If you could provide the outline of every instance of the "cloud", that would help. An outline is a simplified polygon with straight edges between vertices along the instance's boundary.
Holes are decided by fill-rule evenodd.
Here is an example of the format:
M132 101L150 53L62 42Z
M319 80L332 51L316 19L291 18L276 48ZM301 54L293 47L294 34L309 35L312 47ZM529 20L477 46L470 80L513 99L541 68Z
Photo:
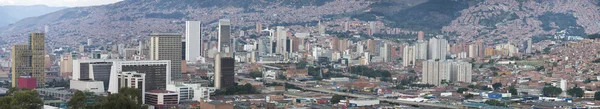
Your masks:
M109 4L121 1L123 0L0 0L0 6L5 5L39 5L58 6L76 7L79 6L87 6L100 5Z

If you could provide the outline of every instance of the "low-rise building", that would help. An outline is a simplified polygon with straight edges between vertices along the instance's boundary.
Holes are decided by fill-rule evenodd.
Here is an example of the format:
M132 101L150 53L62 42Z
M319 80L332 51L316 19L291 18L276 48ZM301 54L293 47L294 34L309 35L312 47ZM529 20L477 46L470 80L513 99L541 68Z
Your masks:
M87 91L97 93L104 93L105 91L103 84L103 81L84 80L83 80L70 80L70 89L73 89L83 91Z
M179 97L177 92L164 90L149 90L151 91L146 91L144 100L144 104L150 105L156 109L170 108L173 107L177 106L179 103Z

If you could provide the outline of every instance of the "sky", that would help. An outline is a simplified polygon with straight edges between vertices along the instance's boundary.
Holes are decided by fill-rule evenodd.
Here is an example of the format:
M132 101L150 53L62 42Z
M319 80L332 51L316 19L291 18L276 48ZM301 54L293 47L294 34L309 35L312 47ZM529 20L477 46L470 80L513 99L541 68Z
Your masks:
M55 7L69 7L88 6L99 5L115 3L116 2L121 1L123 0L0 0L0 6L11 5L45 5Z

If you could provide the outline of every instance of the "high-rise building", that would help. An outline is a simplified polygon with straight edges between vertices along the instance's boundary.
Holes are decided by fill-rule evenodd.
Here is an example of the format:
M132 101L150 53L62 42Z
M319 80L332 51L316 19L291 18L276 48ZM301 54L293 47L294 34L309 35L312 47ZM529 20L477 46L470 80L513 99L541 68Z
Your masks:
M444 61L439 61L430 60L426 61L423 61L422 64L422 70L423 74L421 83L431 84L437 86L439 86L442 82L443 81L449 82L450 80L451 63L448 63Z
M450 81L455 82L460 82L471 83L472 81L472 67L471 63L460 61L454 61L456 62L451 62L452 67L451 68L451 74Z
M225 55L231 56L233 51L232 48L229 48L232 46L231 39L231 24L229 19L220 19L218 25L218 49L217 47L218 52L223 53L225 53Z
M416 61L415 52L415 46L405 46L405 47L403 51L403 66L409 66L414 65Z
M330 46L333 51L337 51L340 52L341 50L339 48L340 43L340 39L337 37L333 37L331 38L330 39Z
M150 56L151 60L170 60L171 64L171 79L176 80L182 79L181 78L181 58L182 54L181 39L181 35L177 33L153 33L149 36L151 36L150 51ZM138 72L141 73L145 73L143 72Z
M69 53L64 53L61 57L60 62L59 60L60 64L60 72L62 77L67 77L72 75L73 70L72 66L73 68L73 60L76 59L73 55L75 54Z
M32 68L31 65L31 52L28 45L14 45L13 44L11 53L12 79L12 87L18 87L18 78L22 76L30 76L32 75L28 73L30 73Z
M428 42L421 40L422 41L417 41L417 43L415 45L415 59L420 59L425 60L427 59L428 51Z
M29 41L28 45L13 45L11 55L13 68L12 69L13 73L12 74L13 87L17 87L18 83L18 78L23 75L27 76L31 76L36 79L37 87L45 87L45 58L46 54L45 47L45 33L31 33L29 36Z
M45 34L43 33L31 33L29 37L29 45L31 52L31 68L32 66L31 72L33 77L36 78L38 87L45 87L45 79L46 75L45 70L44 59L46 54L45 47Z
M114 93L118 93L119 86L118 75L124 72L134 72L141 73L145 74L145 86L144 91L153 90L165 90L167 85L171 80L171 72L173 68L171 66L171 61L167 60L157 60L155 61L151 60L149 61L114 61L111 70L108 91ZM182 60L174 62L179 64ZM182 69L175 69L179 71Z
M283 26L277 26L276 29L277 30L276 33L276 41L278 45L277 44L276 52L280 54L286 54L286 49L287 45L288 45L286 40L287 38L287 32Z
M525 53L527 54L531 54L532 52L532 48L533 50L532 45L532 38L528 38L526 44L526 48Z
M257 33L261 33L262 32L262 28L263 28L261 23L256 23L256 31Z
M232 57L228 57L220 56L223 54L218 54L215 58L215 70L214 85L217 89L230 87L235 85L234 77L235 75L235 61Z
M387 43L383 43L383 46L380 51L381 51L380 56L383 58L384 62L392 62L390 61L394 59L391 58L391 52L392 46Z
M341 52L343 52L347 50L348 48L348 46L350 42L348 40L344 39L342 40L340 40L339 43L338 50Z
M424 32L422 31L420 31L417 33L418 37L419 42L420 41L424 40Z
M431 38L429 42L428 57L428 59L435 60L445 60L448 50L448 44L447 40L443 39L443 37L438 35L437 38Z
M201 22L199 21L186 21L186 25L185 44L185 60L189 62L195 62L197 57L201 56L202 54L202 47L203 41L200 40L202 39L201 32L202 34L201 27Z
M427 61L423 61L423 65L422 69L423 71L422 82L428 84L432 84L438 86L445 83L442 82L464 82L468 83L472 82L471 78L472 74L472 66L470 63L461 61L439 61L429 60Z

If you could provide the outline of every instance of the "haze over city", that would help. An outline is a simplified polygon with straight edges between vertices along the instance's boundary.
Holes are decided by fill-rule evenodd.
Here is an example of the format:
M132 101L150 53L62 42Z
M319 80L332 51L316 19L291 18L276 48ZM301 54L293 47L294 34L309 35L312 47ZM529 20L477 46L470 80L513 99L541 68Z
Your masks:
M319 0L0 0L0 109L143 109L355 109L371 108L382 109L466 109L473 108L496 109L530 108L537 109L559 108L578 109L600 108L600 39L600 1L596 0Z

